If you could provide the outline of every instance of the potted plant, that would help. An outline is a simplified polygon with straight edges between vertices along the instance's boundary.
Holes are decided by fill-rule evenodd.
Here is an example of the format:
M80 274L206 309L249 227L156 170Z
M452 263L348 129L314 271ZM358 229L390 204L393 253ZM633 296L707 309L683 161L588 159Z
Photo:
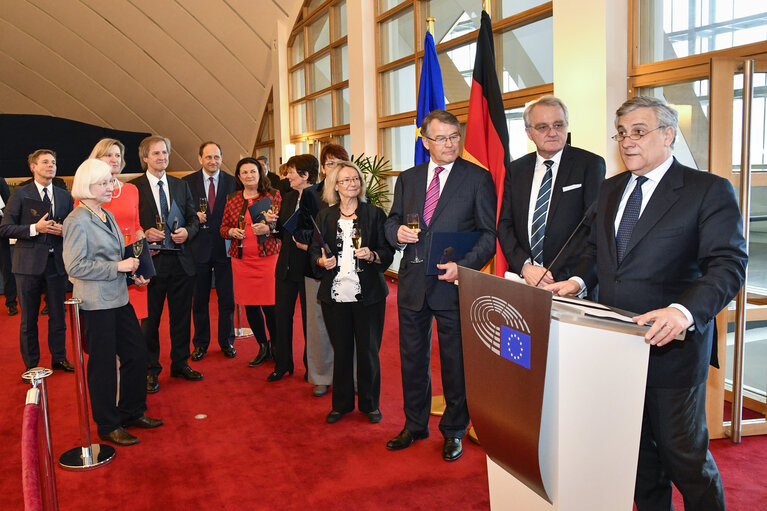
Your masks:
M383 209L388 213L388 209L387 205L390 201L388 185L386 181L387 173L391 171L391 166L390 161L377 155L370 157L363 153L356 157L352 155L351 160L359 167L366 179L367 191L367 197L371 203Z

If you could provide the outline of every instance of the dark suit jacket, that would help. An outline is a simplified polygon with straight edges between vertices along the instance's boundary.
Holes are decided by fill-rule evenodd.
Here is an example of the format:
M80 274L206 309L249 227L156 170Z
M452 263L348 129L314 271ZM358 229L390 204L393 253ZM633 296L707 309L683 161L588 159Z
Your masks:
M12 270L14 274L39 275L45 271L48 257L49 247L53 248L55 256L55 262L59 275L65 275L65 270L62 255L62 236L41 234L30 238L30 224L20 224L24 199L29 198L40 201L40 195L34 183L17 186L8 201L0 228L0 236L17 239L13 254ZM59 218L64 219L72 211L74 202L68 190L53 186L55 212L49 218Z
M279 191L280 182L281 180L279 176L278 175L268 171L267 176L270 182L270 184L274 189Z
M470 252L456 264L480 270L495 253L496 230L495 225L496 196L490 172L458 157L451 170L428 228L421 219L421 230L418 243L405 245L398 275L399 284L398 305L416 311L421 310L425 300L432 310L458 310L458 291L455 285L426 274L426 263L412 264L416 244L420 258L425 259L430 242L431 232L481 232L480 237ZM401 225L406 224L406 214L418 213L420 218L423 213L427 184L428 162L404 171L398 177L395 187L393 204L385 225L386 236L390 244L398 246L397 231Z
M358 272L362 294L362 303L366 305L376 303L384 299L388 294L388 288L384 279L384 273L391 264L393 259L394 250L385 238L384 225L386 218L384 211L372 204L359 202L357 209L358 224L362 237L363 245L378 253L381 260L380 264L366 261L359 261L360 268L364 271ZM317 219L317 223L323 238L332 252L328 256L338 256L341 250L337 242L337 229L340 212L338 204L320 210ZM322 279L317 296L320 301L327 303L333 303L331 293L333 281L338 272L338 266L330 271L316 265L316 261L322 256L320 244L315 236L310 247L310 261L316 276Z
M2 197L3 202L7 205L10 195L10 189L5 179L1 177L0 178L0 197Z
M299 216L296 230L292 234L283 227L285 223L295 212L299 194L297 190L291 190L282 196L277 226L282 245L276 265L275 276L279 279L297 282L303 282L305 276L315 277L309 263L308 252L298 248L293 240L294 236L298 242L310 245L313 237L313 227L310 218L315 218L320 208L320 201L316 194L316 184L303 190L299 207Z
M189 235L183 246L188 246L198 233L199 224L196 212L199 206L194 203L189 187L186 182L173 176L167 175L168 186L170 194L169 205L175 200L186 220L186 228ZM139 190L139 210L140 224L144 230L155 227L155 218L159 214L149 182L145 173L131 181ZM195 266L191 251L182 249L178 254L180 262L186 274L193 277L196 273Z
M192 241L187 243L196 263L207 263L213 261L223 261L227 259L225 240L220 236L219 231L228 195L235 190L235 179L230 175L222 170L219 173L219 180L213 209L206 212L207 219L206 224L208 228L199 230L197 235ZM184 177L183 180L188 184L194 204L199 205L199 199L207 196L207 187L203 178L208 176L200 170Z
M630 176L627 171L605 181L600 192L597 214L585 252L574 274L582 277L589 289L599 283L599 302L638 313L666 307L672 303L679 303L689 310L694 320L694 331L688 331L684 341L674 341L662 347L651 347L648 375L648 387L689 387L705 381L709 364L713 359L714 316L737 294L744 282L747 259L745 240L742 235L742 221L731 184L722 178L686 167L675 160L658 185L634 228L622 264L617 264L614 223L619 202Z
M602 157L587 151L566 145L563 150L551 196L543 247L543 264L548 267L580 221L587 209L597 199L599 188L605 176L605 162ZM507 169L501 210L498 225L498 239L511 271L520 275L525 261L532 258L528 229L530 199L537 154L533 152L512 162ZM551 270L556 281L569 279L581 254L589 233L592 218L586 220Z

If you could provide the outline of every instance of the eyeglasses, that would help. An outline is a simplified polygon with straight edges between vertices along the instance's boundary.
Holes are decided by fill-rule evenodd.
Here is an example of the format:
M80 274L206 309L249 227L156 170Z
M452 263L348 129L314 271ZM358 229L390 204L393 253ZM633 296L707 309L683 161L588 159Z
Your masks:
M626 138L633 140L638 140L652 132L664 128L668 126L661 125L654 129L650 130L638 129L634 130L630 133L623 132L619 132L611 138L617 142L622 142Z
M97 182L96 182L92 184L98 186L103 187L107 187L111 185L114 186L116 185L116 181L115 179L111 179L109 180L104 180Z
M355 177L353 178L346 178L338 180L338 184L342 185L343 186L348 186L353 183L353 184L357 184L361 182L359 177Z
M439 145L445 145L448 140L453 144L457 144L461 138L461 134L456 133L449 136L450 137L439 136L435 138L432 138L422 134L423 137Z
M325 166L332 169L335 165L340 162L334 161L327 161L324 163L324 167Z
M542 134L546 133L552 129L557 132L561 132L567 128L567 124L560 122L556 122L552 124L544 124L544 123L529 127Z

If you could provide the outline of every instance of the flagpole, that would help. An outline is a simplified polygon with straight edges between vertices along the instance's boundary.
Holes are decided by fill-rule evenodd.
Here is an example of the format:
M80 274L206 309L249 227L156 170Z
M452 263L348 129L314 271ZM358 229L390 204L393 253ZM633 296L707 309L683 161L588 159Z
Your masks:
M488 13L489 16L491 14L490 9L490 0L484 0L482 1L483 9L484 11Z
M434 22L437 20L433 17L428 17L426 18L427 26L427 31L433 35L434 35Z

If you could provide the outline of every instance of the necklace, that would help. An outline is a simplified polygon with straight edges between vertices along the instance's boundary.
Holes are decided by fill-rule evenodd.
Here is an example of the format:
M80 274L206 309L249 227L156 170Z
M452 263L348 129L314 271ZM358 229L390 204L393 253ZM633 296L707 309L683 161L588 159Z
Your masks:
M102 222L106 222L106 216L104 212L100 210L100 214L95 212L95 211L88 206L83 200L79 203L82 205L89 211L94 215L98 217Z
M346 218L350 218L354 216L356 213L357 206L355 204L354 210L349 214L344 213L342 209L341 210L341 206L339 203L339 211L341 215L342 216Z

